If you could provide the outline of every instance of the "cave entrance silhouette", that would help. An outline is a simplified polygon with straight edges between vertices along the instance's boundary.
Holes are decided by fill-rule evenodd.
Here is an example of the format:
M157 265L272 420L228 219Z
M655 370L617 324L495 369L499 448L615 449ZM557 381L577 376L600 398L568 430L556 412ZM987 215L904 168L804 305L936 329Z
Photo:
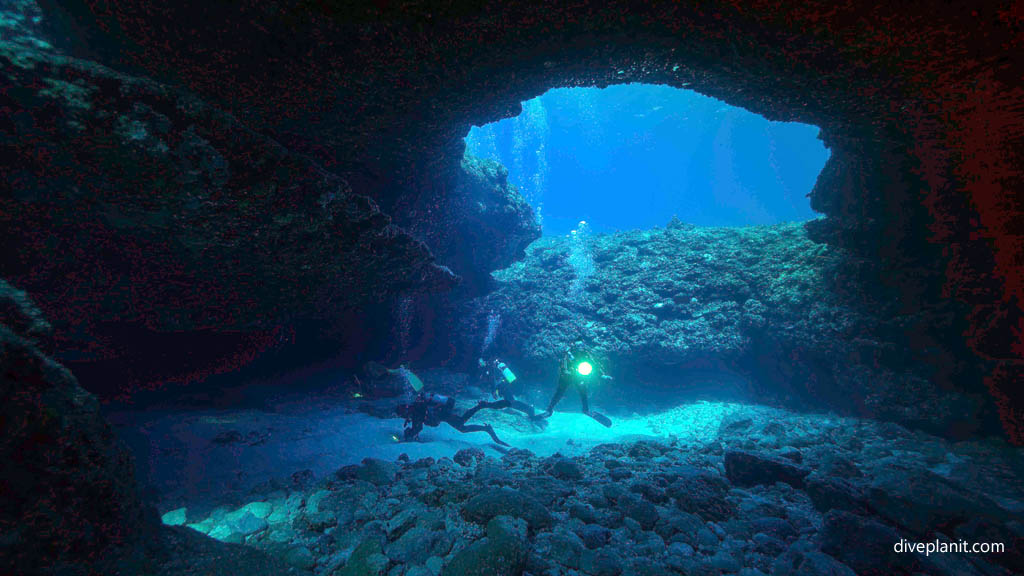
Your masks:
M508 168L509 180L530 203L546 234L565 234L584 219L595 232L662 226L674 216L685 222L705 226L744 226L808 220L818 215L811 209L808 195L829 156L815 126L793 122L774 122L747 110L689 90L662 85L633 83L599 88L556 88L523 103L521 115L471 128L466 138L466 155L495 160Z

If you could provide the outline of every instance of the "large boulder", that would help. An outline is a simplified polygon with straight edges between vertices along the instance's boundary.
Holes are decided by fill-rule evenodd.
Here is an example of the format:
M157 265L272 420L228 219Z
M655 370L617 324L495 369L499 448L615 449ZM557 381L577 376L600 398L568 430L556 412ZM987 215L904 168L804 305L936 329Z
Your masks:
M733 450L725 452L724 459L725 471L729 481L738 486L750 486L780 482L788 484L796 488L803 488L804 480L809 474L810 470L797 466L786 460L765 455Z
M929 536L938 530L952 537L956 527L971 520L982 519L996 523L1008 520L1011 515L985 495L976 492L965 486L951 482L940 476L927 470L915 469L888 468L877 471L870 484L867 497L868 504L876 514L918 536Z
M911 574L920 564L915 555L896 552L894 546L901 541L902 535L891 527L871 518L843 511L833 510L824 516L822 529L819 534L821 551L847 565L860 575L867 576L890 576L894 574Z
M442 572L440 576L516 576L522 573L526 561L528 546L526 538L526 524L524 520L505 516L499 516L488 521L486 529L486 537L471 544L456 554Z
M492 519L498 516L508 516L525 519L532 532L550 526L554 520L551 514L539 501L519 491L507 488L490 488L478 494L465 503L462 509L461 514L466 520L485 525Z
M671 475L674 479L666 489L666 494L674 499L677 507L684 512L694 514L711 521L718 521L726 519L734 513L734 507L726 498L729 490L729 486L725 479L708 471L686 466L677 466L671 470Z

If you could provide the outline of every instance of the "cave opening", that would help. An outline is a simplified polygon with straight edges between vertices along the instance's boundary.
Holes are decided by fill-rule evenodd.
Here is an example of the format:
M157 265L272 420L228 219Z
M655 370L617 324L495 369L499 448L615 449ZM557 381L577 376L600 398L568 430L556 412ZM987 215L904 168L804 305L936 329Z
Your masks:
M73 43L36 39L34 1L10 3L31 10L0 25L21 35L15 50L3 39L0 100L15 120L0 127L10 188L0 211L6 254L0 270L0 356L6 388L3 486L11 492L0 525L18 527L0 548L0 573L267 573L441 575L739 573L1019 574L1024 459L994 431L1021 445L1019 311L1017 189L1020 61L1001 54L1020 45L1012 9L965 8L755 3L485 3L478 8L430 3L178 3L126 0L106 11L82 0L39 2L82 29ZM544 142L548 172L536 170L537 146L522 145L523 166L462 155L469 123L514 115L522 102L551 86L613 85L632 81L690 87L769 118L817 125L828 151L807 207L798 199L810 186L781 186L784 211L734 173L696 205L657 205L694 196L636 184L643 170L593 174L591 184L554 187L553 139ZM399 410L414 389L442 395L462 415L502 396L502 381L540 412L553 400L563 357L579 339L593 346L584 371L590 411L572 389L540 422L514 409L477 409L471 424L491 426L512 450L478 427L471 435L436 420L410 441ZM198 375L188 400L100 407L88 391L93 380L128 393L183 373ZM1007 542L1006 554L955 556L893 553L893 543ZM652 105L613 120L654 122ZM77 349L101 358L84 371ZM708 399L680 403L680 388ZM604 138L625 147L643 136Z
M829 155L816 126L795 122L778 122L691 90L656 84L632 83L604 87L557 88L522 103L520 115L472 127L466 138L466 155L498 161L508 170L508 179L531 205L545 235L567 234L583 219L594 233L662 226L672 217L700 226L744 226L808 220L819 215L811 208L808 196Z
M814 124L772 121L746 109L688 89L659 84L631 83L554 89L522 103L519 115L471 127L465 138L464 166L473 173L481 160L495 162L507 172L507 183L529 204L542 232L520 260L491 274L494 282L480 299L466 333L482 341L463 345L520 365L526 378L520 385L533 402L542 403L553 374L549 358L576 339L598 349L620 380L614 385L593 385L590 394L617 415L650 414L694 400L762 402L796 406L800 399L781 382L778 353L755 329L769 318L793 320L796 310L812 301L840 306L831 281L843 263L842 253L808 239L803 223L818 217L808 197L831 154ZM816 378L812 367L800 378ZM543 313L556 306L558 316Z

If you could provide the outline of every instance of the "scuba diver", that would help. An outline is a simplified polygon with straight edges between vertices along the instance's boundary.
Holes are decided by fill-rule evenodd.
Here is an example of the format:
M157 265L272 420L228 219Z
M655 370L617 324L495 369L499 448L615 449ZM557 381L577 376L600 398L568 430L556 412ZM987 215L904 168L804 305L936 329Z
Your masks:
M423 426L438 427L443 421L462 433L477 432L485 432L489 434L494 442L502 446L510 446L498 437L490 425L480 425L466 424L467 415L456 415L455 410L455 402L454 398L438 394L419 392L411 403L399 404L396 410L397 415L405 419L403 436L406 441L416 440Z
M587 386L598 377L609 380L613 378L604 373L597 364L589 350L581 342L577 342L567 350L560 363L559 369L558 386L545 412L541 413L537 417L543 419L552 416L554 408L563 397L567 389L571 385L575 387L579 393L583 413L589 416L606 427L610 427L612 423L609 417L589 409Z
M523 401L516 399L510 385L516 380L515 374L509 369L505 363L496 358L489 364L482 359L478 359L478 365L481 369L481 378L491 390L492 396L496 401L490 402L482 400L464 414L465 419L469 419L478 411L482 409L498 409L511 408L521 412L535 422L543 422L536 419L534 407Z

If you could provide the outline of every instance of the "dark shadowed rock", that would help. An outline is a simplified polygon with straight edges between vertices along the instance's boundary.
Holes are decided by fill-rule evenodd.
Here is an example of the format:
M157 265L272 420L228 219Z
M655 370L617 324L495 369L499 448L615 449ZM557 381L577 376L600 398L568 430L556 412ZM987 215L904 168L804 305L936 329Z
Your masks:
M1008 514L990 499L961 485L957 485L927 470L895 469L885 469L877 472L873 478L868 493L868 502L873 511L894 524L904 527L913 533L922 536L938 529L950 535L956 526L976 517L991 519L998 521L1008 519Z
M794 576L857 576L853 570L848 566L825 554L819 552L811 551L804 554L803 559L794 573Z
M553 506L560 500L573 493L574 489L572 483L562 481L552 476L539 474L531 477L520 483L519 489L525 494L534 498L544 505L549 507Z
M584 542L578 535L565 531L539 534L534 541L533 552L542 556L549 560L568 568L575 569L579 568L581 554L584 549Z
M823 513L833 509L862 513L867 511L866 492L863 486L838 477L821 475L816 472L811 474L806 478L804 490L808 495L817 510Z
M583 472L579 465L573 460L560 456L555 456L545 461L544 467L549 474L562 480L572 481L576 481L583 478Z
M339 576L381 576L387 572L388 559L383 553L379 539L367 538L356 547L342 569L338 572Z
M617 467L609 470L609 477L615 481L619 481L627 479L633 477L633 472L627 468L623 467Z
M0 235L5 249L21 255L0 265L1 274L30 292L51 318L59 318L54 336L64 350L80 350L84 359L150 358L149 373L135 375L142 381L159 378L158 370L181 369L158 363L167 350L145 350L142 335L180 331L216 331L227 341L238 331L251 331L247 339L229 340L255 346L257 334L300 318L340 317L351 305L365 305L405 290L444 290L454 285L456 277L435 264L427 246L393 224L373 200L353 192L347 182L307 158L248 128L231 115L183 91L147 79L128 76L94 63L4 44L0 49L4 109L26 120L13 125L1 148L0 172L17 185L17 195L7 194ZM211 370L209 365L188 367Z
M447 265L463 279L463 289L474 295L484 292L489 288L491 272L506 267L521 258L526 247L541 235L541 229L535 218L533 210L516 188L509 183L507 169L496 161L464 156L454 178L454 183L443 196L420 196L424 211L429 211L432 217L411 219L408 223L409 230L425 241L439 260Z
M538 530L550 526L553 520L547 509L535 499L516 490L505 488L487 489L472 498L462 507L461 516L467 520L480 524L486 524L493 518L500 516L509 516L526 520L531 531Z
M487 522L486 538L479 540L457 553L444 568L440 576L516 576L522 573L527 554L526 526L523 520L500 515Z
M379 486L393 483L399 470L399 466L393 463L373 458L365 458L355 474L357 479Z
M750 486L780 482L786 483L798 488L803 487L805 478L811 471L796 466L789 462L771 457L752 453L737 451L727 451L724 456L726 475L733 484L740 486Z
M581 553L580 568L581 571L592 576L619 576L623 570L623 565L621 560L618 555L611 551L602 549L596 550L591 550L587 549Z
M618 503L618 506L624 516L635 520L645 530L652 530L657 523L659 518L659 513L656 507L651 502L633 497L622 498Z
M580 528L578 534L587 549L596 549L605 546L609 541L611 537L611 532L608 528L594 524L587 524Z
M114 571L110 563L120 557L138 555L146 541L154 537L159 526L155 512L145 509L136 489L133 460L101 414L98 399L80 387L72 373L40 351L35 340L46 336L46 324L23 293L0 281L0 362L0 394L3 398L0 441L0 458L4 462L0 476L4 505L0 511L0 525L4 526L4 537L0 543L0 572L13 574L58 573L75 565L102 573Z
M833 510L825 515L822 529L819 536L821 551L849 566L860 576L889 576L895 574L909 574L919 564L913 554L901 554L894 551L894 546L901 540L901 535L894 529L870 518L842 511Z
M734 514L734 507L726 498L729 488L727 482L719 476L704 470L688 467L677 467L673 472L676 478L666 489L666 494L674 499L677 507L682 511L696 514L708 520L722 520Z

